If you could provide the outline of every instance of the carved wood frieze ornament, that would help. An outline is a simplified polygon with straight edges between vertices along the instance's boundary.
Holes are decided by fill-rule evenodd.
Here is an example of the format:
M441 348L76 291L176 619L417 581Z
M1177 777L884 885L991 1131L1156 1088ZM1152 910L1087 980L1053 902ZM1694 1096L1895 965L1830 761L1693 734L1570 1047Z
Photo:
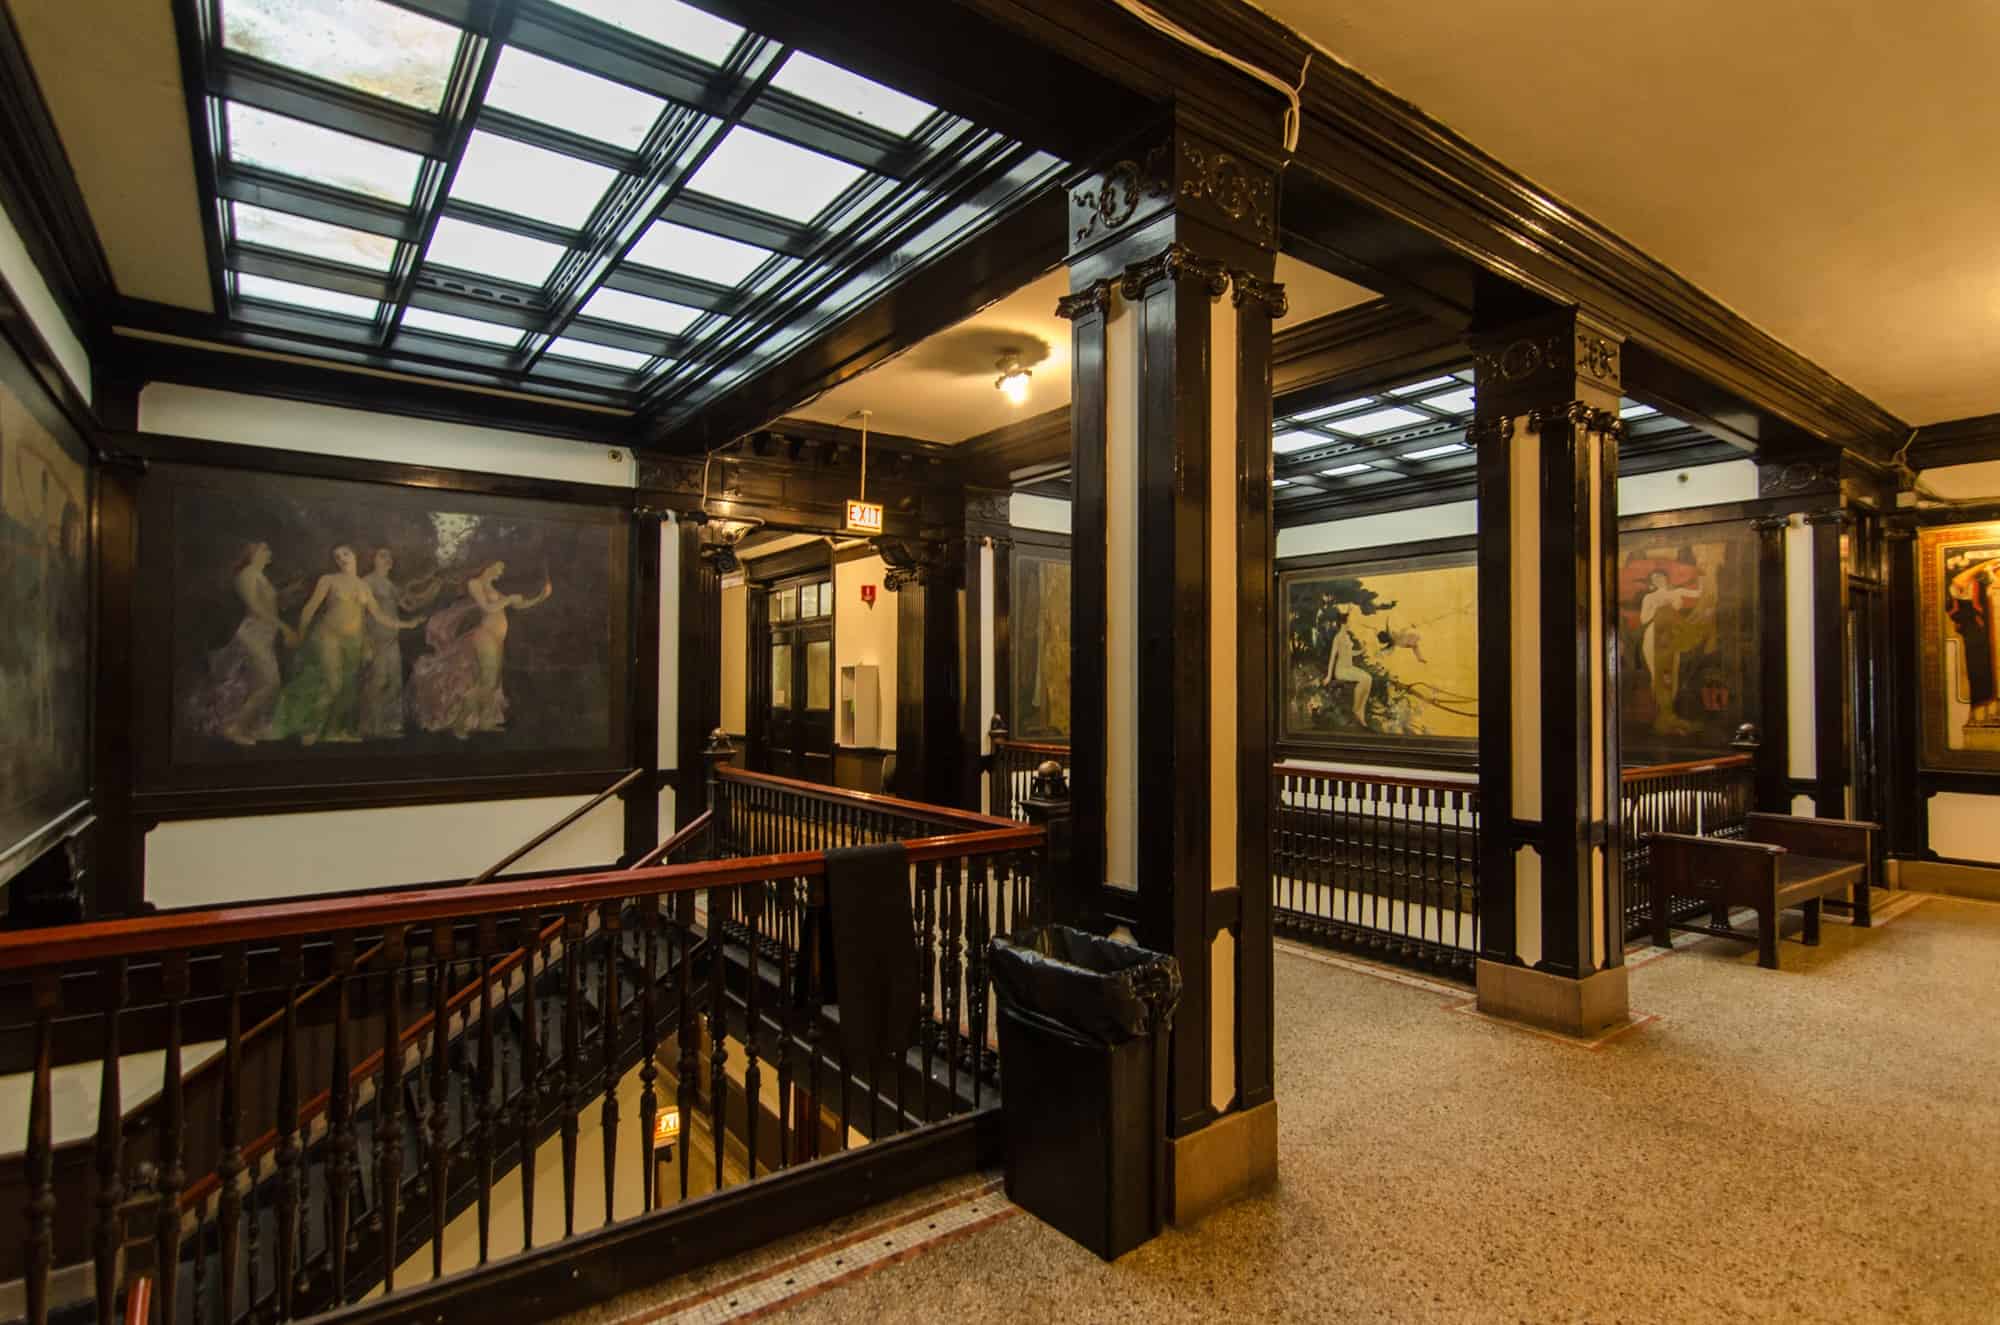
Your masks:
M1476 449L1490 443L1503 443L1512 436L1514 417L1502 414L1474 420L1466 429L1465 442Z
M968 491L964 513L967 524L981 523L1001 525L1008 525L1011 518L1011 491Z
M1120 292L1127 300L1141 298L1149 288L1164 279L1199 281L1212 299L1221 297L1229 288L1229 274L1223 262L1201 257L1186 245L1176 241L1155 255L1132 264L1126 268L1119 285Z
M1759 465L1759 490L1761 496L1783 496L1822 490L1836 490L1840 481L1836 463L1806 460Z
M1478 349L1474 355L1478 377L1489 386L1508 386L1526 382L1539 376L1572 375L1587 379L1609 391L1621 390L1621 344L1615 337L1602 334L1587 326L1578 326L1571 335L1554 334L1517 337L1497 349Z
M1180 198L1209 204L1229 220L1253 235L1259 242L1268 245L1274 241L1273 177L1265 168L1240 160L1230 153L1182 137L1180 158L1183 169L1179 190Z
M1282 283L1263 280L1240 268L1229 272L1233 287L1232 304L1239 309L1250 303L1262 308L1274 320L1282 318L1288 310L1288 296Z
M1102 316L1108 316L1111 297L1111 283L1109 279L1101 279L1093 282L1082 290L1058 298L1056 309L1057 316L1072 321L1093 311Z
M1072 220L1082 222L1075 228L1074 241L1081 243L1094 237L1101 229L1106 232L1117 229L1130 221L1146 197L1164 198L1171 193L1171 183L1166 177L1166 144L1160 144L1147 154L1144 164L1130 158L1117 161L1099 178L1094 187L1080 188L1071 194Z

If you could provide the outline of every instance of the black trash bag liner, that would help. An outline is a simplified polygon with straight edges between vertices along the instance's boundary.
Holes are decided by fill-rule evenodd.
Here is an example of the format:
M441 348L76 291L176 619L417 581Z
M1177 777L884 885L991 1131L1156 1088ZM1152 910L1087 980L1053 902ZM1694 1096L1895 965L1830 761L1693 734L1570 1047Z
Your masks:
M1175 957L1063 926L1054 925L1021 934L1015 941L997 937L989 944L990 972L1003 1012L1027 1022L1100 1045L1117 1045L1137 1038L1169 1022L1181 995L1181 977Z

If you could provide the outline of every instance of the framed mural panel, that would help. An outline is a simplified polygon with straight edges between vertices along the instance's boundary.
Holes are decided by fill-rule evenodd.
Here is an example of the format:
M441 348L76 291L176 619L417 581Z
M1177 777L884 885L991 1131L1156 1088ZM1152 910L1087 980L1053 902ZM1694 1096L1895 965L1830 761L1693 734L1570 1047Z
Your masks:
M151 659L138 668L141 723L139 782L144 791L262 789L621 770L628 766L630 515L621 509L427 487L156 462L142 486L134 632Z
M1071 649L1071 562L1068 550L1016 541L1011 551L1008 611L1011 685L1010 736L1022 740L1067 742L1070 737Z
M2000 522L1924 527L1918 535L1920 761L1923 768L1941 771L2000 772Z
M1618 581L1622 759L1626 765L1674 761L1726 752L1740 723L1757 720L1760 669L1757 622L1759 570L1758 536L1747 520L1734 520L1622 532L1620 539Z
M1278 570L1279 741L1291 749L1408 764L1464 764L1474 759L1478 724L1477 570L1470 542L1461 549L1396 557L1322 558Z
M9 880L90 810L91 772L92 579L90 557L92 478L84 441L11 344L0 337L0 883Z

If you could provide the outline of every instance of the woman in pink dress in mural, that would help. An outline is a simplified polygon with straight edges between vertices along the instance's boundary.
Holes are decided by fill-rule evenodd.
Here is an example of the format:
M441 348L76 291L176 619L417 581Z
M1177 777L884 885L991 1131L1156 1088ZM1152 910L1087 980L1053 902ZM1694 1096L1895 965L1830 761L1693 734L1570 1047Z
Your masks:
M413 666L407 693L410 718L425 731L449 731L462 740L477 732L504 730L507 708L502 676L509 609L527 611L548 600L553 588L546 575L541 591L532 597L502 592L496 584L506 564L496 560L466 582L467 599L430 619L425 636L431 651Z
M270 723L283 682L276 648L280 637L293 648L301 641L299 633L279 617L278 593L267 576L272 554L268 542L248 542L232 569L232 582L244 614L230 641L210 655L209 682L197 699L194 717L199 729L246 747L270 736Z

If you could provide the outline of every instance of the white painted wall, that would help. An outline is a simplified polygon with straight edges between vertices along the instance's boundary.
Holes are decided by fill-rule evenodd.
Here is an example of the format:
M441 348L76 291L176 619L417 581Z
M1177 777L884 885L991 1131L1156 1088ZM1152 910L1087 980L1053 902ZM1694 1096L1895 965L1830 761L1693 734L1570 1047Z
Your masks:
M499 473L550 480L632 487L637 473L631 453L623 448L472 425L379 414L373 412L164 383L150 383L139 394L140 430L225 442L378 461Z
M1477 501L1467 501L1278 529L1275 555L1283 558L1476 534L1477 530Z
M36 266L11 218L0 208L0 279L53 353L65 376L85 401L93 400L93 381L89 354L63 315L51 288Z
M146 837L146 896L159 907L211 906L401 886L420 882L464 880L488 867L529 837L590 800L588 795L176 821L155 827ZM623 848L623 805L616 797L510 868L509 872L599 867L615 861Z
M867 663L878 667L881 728L874 746L894 750L896 742L898 611L897 598L882 586L887 567L880 556L870 556L834 565L835 603L834 627L835 695L838 700L840 668ZM862 586L871 584L876 592L873 607L863 602ZM839 738L839 721L836 713L836 742Z
M1618 511L1621 516L1753 500L1759 496L1755 461L1749 459L1625 477L1618 479Z
M1014 527L1053 533L1067 534L1071 533L1071 503L1066 500L1024 493L1011 494L1009 522Z
M747 589L741 572L724 577L721 585L720 660L721 693L720 720L726 731L740 735L747 735Z
M465 878L485 868L540 829L590 799L582 796L329 811L171 822L149 832L145 845L146 897L162 907L241 902ZM463 470L630 487L636 474L629 452L612 461L607 447L499 430L157 383L140 392L140 429L230 443ZM624 849L622 804L613 799L509 871L595 867L615 861ZM668 624L662 629L662 753L671 758L678 679L678 629ZM677 575L663 574L661 605L677 623ZM663 559L678 558L671 524L663 526ZM665 823L671 823L671 793L661 799Z

